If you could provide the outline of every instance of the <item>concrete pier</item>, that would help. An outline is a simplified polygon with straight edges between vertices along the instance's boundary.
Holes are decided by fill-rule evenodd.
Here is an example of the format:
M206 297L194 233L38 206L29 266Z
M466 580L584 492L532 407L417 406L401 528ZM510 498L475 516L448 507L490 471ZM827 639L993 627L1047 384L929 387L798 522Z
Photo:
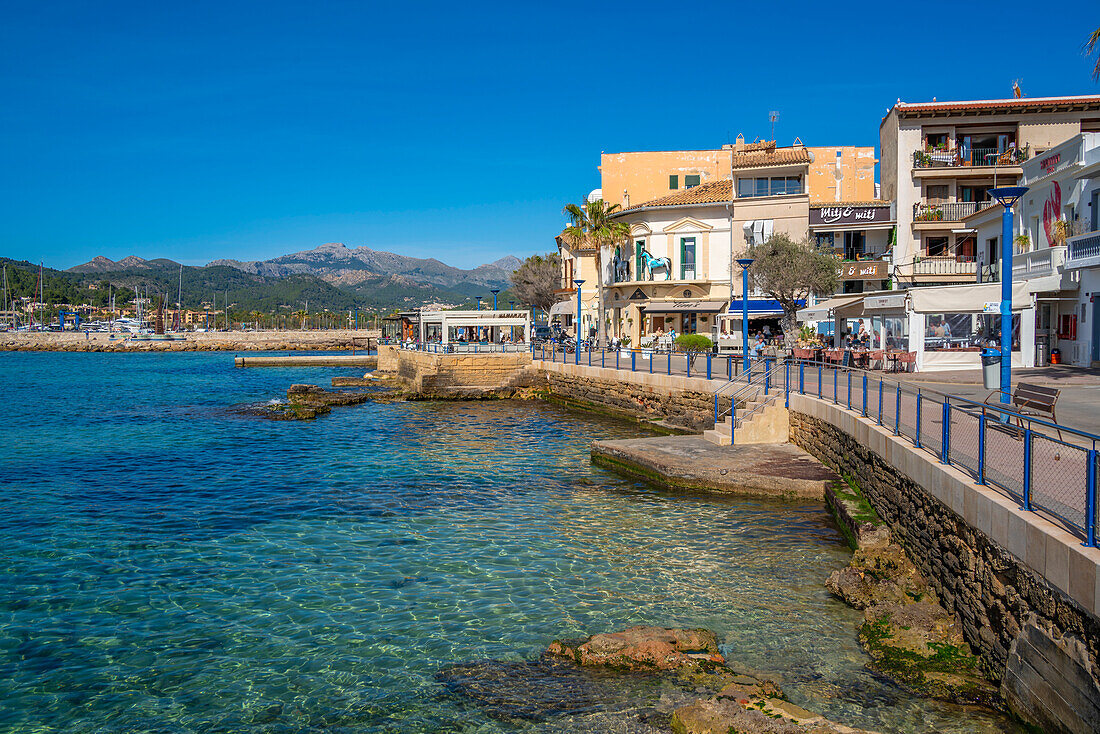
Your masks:
M235 360L235 367L289 367L312 366L351 367L376 368L378 363L378 356L365 354L360 355L342 354L340 355L291 355L237 356Z

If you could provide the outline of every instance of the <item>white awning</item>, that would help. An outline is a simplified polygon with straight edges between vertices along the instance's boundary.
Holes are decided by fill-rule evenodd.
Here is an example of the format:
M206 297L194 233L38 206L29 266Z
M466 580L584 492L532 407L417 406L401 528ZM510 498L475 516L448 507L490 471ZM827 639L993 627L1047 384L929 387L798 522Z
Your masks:
M564 301L558 302L552 305L549 311L549 316L557 316L568 315L576 317L576 304L570 300Z
M801 322L808 321L821 321L829 319L836 308L849 304L861 299L863 295L849 295L831 298L809 307L800 310L796 312L796 319Z
M689 301L655 302L651 301L645 304L643 308L647 314L654 313L716 313L725 309L727 302L723 301Z
M986 303L1001 302L1001 283L984 283L948 286L914 288L909 290L913 312L920 313L979 313L984 311ZM1012 308L1015 312L1032 307L1032 299L1027 290L1026 282L1018 282L1013 284Z
M864 312L891 311L904 310L906 305L907 291L903 290L892 293L879 295L870 295L864 297Z

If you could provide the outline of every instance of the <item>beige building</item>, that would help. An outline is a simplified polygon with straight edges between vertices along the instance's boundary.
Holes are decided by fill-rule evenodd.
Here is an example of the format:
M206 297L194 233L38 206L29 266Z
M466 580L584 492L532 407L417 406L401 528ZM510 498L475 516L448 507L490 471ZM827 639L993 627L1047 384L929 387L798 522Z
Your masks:
M706 333L717 340L723 333L740 332L731 326L730 302L742 298L740 268L734 262L750 244L764 241L774 233L785 233L798 239L807 235L809 203L806 184L814 157L805 146L780 147L755 145L733 154L732 175L627 207L616 217L630 226L630 241L609 254L605 275L610 334L631 339L630 344L644 346L660 333Z
M1071 97L1007 99L963 102L895 103L880 125L882 199L896 202L897 234L892 256L893 274L898 286L974 282L987 263L978 262L980 250L974 230L966 218L991 204L988 192L993 187L1019 184L1024 162L1082 132L1100 131L1100 96Z
M747 153L775 147L774 141L746 144L740 136L737 143L713 150L629 152L602 155L600 167L602 196L606 201L625 207L669 195L681 190L730 177L732 164ZM875 152L873 147L842 146L838 147L805 147L797 140L793 146L777 150L803 149L810 153L810 161L805 184L814 200L833 201L866 201L875 199Z

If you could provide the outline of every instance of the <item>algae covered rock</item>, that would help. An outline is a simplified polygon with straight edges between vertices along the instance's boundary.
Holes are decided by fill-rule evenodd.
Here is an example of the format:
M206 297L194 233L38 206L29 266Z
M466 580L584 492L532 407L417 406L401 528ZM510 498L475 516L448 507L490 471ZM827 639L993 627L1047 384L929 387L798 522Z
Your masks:
M556 641L549 646L546 653L568 658L583 666L601 666L620 670L643 671L666 671L689 666L701 666L707 663L719 665L725 661L719 653L715 635L708 630L637 626L618 632L595 634L579 644Z

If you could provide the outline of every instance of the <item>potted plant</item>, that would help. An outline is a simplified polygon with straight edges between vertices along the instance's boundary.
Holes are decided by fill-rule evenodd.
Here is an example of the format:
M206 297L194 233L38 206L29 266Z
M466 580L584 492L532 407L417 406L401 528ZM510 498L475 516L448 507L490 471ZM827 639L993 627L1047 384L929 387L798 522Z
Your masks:
M1031 248L1031 241L1029 235L1025 234L1020 234L1013 240L1019 254L1030 252Z

